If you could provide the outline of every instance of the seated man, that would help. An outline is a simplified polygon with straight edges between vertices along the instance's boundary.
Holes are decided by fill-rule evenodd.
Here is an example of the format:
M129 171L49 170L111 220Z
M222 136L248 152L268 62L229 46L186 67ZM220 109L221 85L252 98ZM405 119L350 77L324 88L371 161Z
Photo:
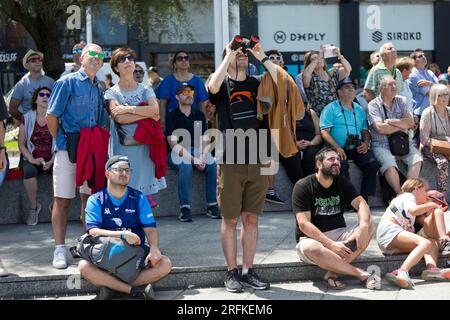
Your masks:
M207 207L206 212L208 216L214 219L220 219L220 212L217 204L216 189L217 167L214 159L211 154L207 152L208 138L203 136L207 128L205 115L200 111L192 108L194 93L194 87L186 82L180 84L176 90L176 98L179 103L179 107L171 111L167 116L166 129L166 135L172 151L167 158L170 166L178 169L178 194L180 201L180 213L178 219L182 222L192 222L192 215L190 210L192 186L192 166L205 173L206 181L206 197Z
M336 278L340 275L349 275L360 279L368 289L380 289L381 279L375 273L371 274L350 264L354 260L367 248L375 229L372 223L370 210L366 202L356 191L353 185L344 177L339 175L340 169L340 155L335 149L327 147L319 151L316 156L316 165L317 173L304 178L298 181L293 189L292 202L293 209L296 216L296 230L297 250L301 260L308 263L317 265L321 268L328 271L323 278L329 289L338 290L345 288L345 284ZM350 204L358 211L358 226L347 226L343 215L346 204Z
M412 113L412 108L405 97L397 96L397 87L396 82L392 76L381 76L379 87L380 95L370 102L368 108L368 121L372 138L372 145L374 154L381 166L380 172L385 176L386 180L396 194L401 192L400 180L396 160L402 160L408 167L407 178L418 178L420 173L423 160L421 155L411 142L409 146L409 153L403 156L394 156L390 149L388 138L389 135L399 131L403 131L407 132L415 126L415 122Z
M325 107L320 116L320 126L322 136L327 143L338 151L341 159L341 173L349 180L349 166L347 160L353 160L356 166L363 171L363 177L361 187L361 195L368 202L368 196L375 196L376 188L376 177L379 167L378 163L369 147L370 145L370 135L367 126L366 115L362 107L353 101L355 97L355 83L349 78L345 78L338 83L337 92L339 100L334 101Z
M113 297L113 290L128 294L135 299L153 299L154 295L151 285L167 275L172 270L172 264L168 257L161 255L159 248L159 238L154 217L146 197L140 192L128 186L131 170L129 161L126 156L113 156L106 163L106 169L107 187L89 197L86 208L86 222L87 232L93 236L105 236L125 239L130 245L141 245L147 256L145 260L146 269L142 271L136 280L130 284L124 282L97 267L91 263L85 260L80 261L79 266L80 274L91 283L101 287L98 299L109 299Z

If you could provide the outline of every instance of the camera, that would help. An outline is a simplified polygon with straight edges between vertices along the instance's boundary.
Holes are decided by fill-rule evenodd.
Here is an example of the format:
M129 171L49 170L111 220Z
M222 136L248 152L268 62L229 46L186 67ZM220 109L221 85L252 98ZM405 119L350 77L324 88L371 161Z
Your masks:
M361 145L361 141L359 135L349 134L346 141L344 148L345 151L349 151L359 147Z
M249 40L245 38L240 35L236 35L233 39L231 46L231 50L236 50L241 47L244 54L247 54L248 49L253 49L257 43L261 42L260 41L259 37L255 35L252 35Z

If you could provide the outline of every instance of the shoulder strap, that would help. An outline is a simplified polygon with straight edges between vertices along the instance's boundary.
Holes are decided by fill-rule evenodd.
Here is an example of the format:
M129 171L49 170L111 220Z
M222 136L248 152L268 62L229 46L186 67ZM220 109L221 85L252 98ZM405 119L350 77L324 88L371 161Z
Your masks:
M233 119L231 111L231 90L229 81L230 81L228 74L225 77L225 81L226 85L228 102L228 107L226 108L227 114L227 115L231 128L234 129L234 126L232 120Z

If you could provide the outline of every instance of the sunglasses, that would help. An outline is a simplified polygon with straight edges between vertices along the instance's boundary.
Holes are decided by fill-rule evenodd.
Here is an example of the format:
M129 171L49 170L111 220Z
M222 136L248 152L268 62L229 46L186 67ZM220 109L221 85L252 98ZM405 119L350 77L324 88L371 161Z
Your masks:
M183 94L185 96L192 95L193 97L194 93L194 90L190 89L185 89L180 93Z
M105 56L105 54L103 53L98 53L94 51L88 51L88 55L93 58L97 57L99 60L103 60Z
M269 56L269 59L272 60L276 60L281 61L282 59L282 57L280 56Z
M81 54L83 51L83 49L74 49L76 50L72 50L72 54Z
M27 61L27 62L36 63L43 62L43 59L39 57L35 57L37 58L32 58Z
M416 57L420 59L425 57L427 57L423 54L419 55Z
M124 173L128 175L132 172L132 169L130 168L111 168L110 170L116 173L120 174Z
M45 97L49 98L50 97L50 93L39 92L38 95L40 97Z
M131 62L134 62L135 60L133 56L131 55L126 55L128 56L123 56L119 58L118 57L118 61L117 59L118 63L123 63L127 60Z
M177 56L176 59L177 62L180 62L184 60L187 61L189 61L189 56L187 55L183 56Z
M134 74L144 75L144 71L140 70L136 70L135 69Z

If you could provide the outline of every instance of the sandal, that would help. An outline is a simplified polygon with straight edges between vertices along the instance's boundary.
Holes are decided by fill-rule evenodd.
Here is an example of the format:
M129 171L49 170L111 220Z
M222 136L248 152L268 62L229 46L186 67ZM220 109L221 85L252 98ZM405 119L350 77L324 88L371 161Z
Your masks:
M361 284L367 289L372 290L377 290L381 289L381 283L382 279L374 272L371 272L373 273L366 278L367 279L361 280Z
M339 280L338 279L338 278L333 276L329 276L329 277L323 279L327 287L327 289L334 290L343 290L345 287L346 289L346 284Z

